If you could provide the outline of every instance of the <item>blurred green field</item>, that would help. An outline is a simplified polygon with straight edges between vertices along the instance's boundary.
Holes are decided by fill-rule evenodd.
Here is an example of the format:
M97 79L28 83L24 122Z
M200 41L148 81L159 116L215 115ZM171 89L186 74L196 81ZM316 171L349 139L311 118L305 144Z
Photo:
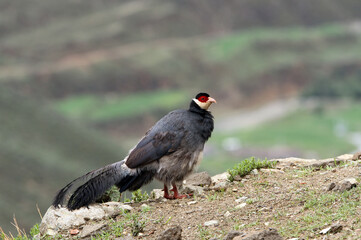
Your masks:
M285 146L294 148L306 153L310 153L321 158L328 158L355 151L356 147L350 143L351 134L361 132L361 102L341 102L336 103L324 103L320 107L313 110L300 110L285 117L247 130L235 131L228 134L222 134L216 131L208 143L217 148L216 154L207 155L199 168L215 174L226 170L242 159L229 152L225 151L222 146L225 140L230 137L239 139L243 148L252 147L269 148L275 146ZM341 127L341 134L338 133L340 125ZM253 156L258 157L256 152ZM302 157L300 156L288 156L291 157Z
M189 99L189 94L183 91L171 90L162 91L161 89L157 91L136 93L134 94L122 96L114 95L109 96L89 95L78 95L69 97L61 100L55 103L55 107L58 111L66 116L83 121L92 123L112 121L117 120L131 119L138 116L144 116L145 114L155 112L159 110L166 111L173 110L175 106L179 106L187 100Z

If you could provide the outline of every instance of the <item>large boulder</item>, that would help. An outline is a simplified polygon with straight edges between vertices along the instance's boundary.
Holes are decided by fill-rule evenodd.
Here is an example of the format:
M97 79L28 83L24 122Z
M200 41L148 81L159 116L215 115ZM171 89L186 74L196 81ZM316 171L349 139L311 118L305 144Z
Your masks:
M41 236L54 236L60 233L67 233L71 229L75 228L84 229L89 232L89 227L84 227L88 225L93 225L101 220L106 219L117 216L124 211L129 211L133 208L131 206L116 202L106 202L108 203L96 204L92 205L88 207L83 207L74 211L70 211L64 207L56 208L52 206L48 209L44 216L40 225L40 232ZM86 235L81 232L80 232L81 235ZM99 228L93 228L98 230Z

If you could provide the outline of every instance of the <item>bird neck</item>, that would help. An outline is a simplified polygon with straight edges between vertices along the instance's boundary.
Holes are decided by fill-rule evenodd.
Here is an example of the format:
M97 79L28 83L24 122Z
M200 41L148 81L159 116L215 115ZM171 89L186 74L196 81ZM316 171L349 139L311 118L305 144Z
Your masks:
M189 109L189 111L197 113L205 117L209 116L209 117L213 118L213 117L209 111L201 108L198 104L193 101L191 101Z

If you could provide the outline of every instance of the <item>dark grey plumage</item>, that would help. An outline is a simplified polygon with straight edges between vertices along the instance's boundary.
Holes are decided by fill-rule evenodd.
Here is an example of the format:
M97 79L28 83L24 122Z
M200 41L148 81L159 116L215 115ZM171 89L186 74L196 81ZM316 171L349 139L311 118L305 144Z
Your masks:
M76 179L59 191L53 202L53 206L66 205L69 210L77 209L83 206L87 206L100 197L108 189L115 184L121 192L128 190L133 191L148 183L155 178L163 182L165 187L165 197L169 198L167 186L173 185L174 197L178 199L178 192L175 184L182 181L189 174L190 174L201 158L204 145L210 136L213 130L213 117L207 109L211 103L216 101L204 93L200 93L192 100L188 110L176 110L171 112L158 121L145 135L124 160L108 165L100 169L92 171L81 177Z

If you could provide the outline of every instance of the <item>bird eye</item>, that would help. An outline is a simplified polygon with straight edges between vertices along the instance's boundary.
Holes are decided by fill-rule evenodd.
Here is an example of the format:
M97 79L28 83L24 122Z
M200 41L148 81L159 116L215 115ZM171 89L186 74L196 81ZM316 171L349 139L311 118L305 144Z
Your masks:
M208 99L208 97L204 96L202 96L197 99L201 102L206 102Z

